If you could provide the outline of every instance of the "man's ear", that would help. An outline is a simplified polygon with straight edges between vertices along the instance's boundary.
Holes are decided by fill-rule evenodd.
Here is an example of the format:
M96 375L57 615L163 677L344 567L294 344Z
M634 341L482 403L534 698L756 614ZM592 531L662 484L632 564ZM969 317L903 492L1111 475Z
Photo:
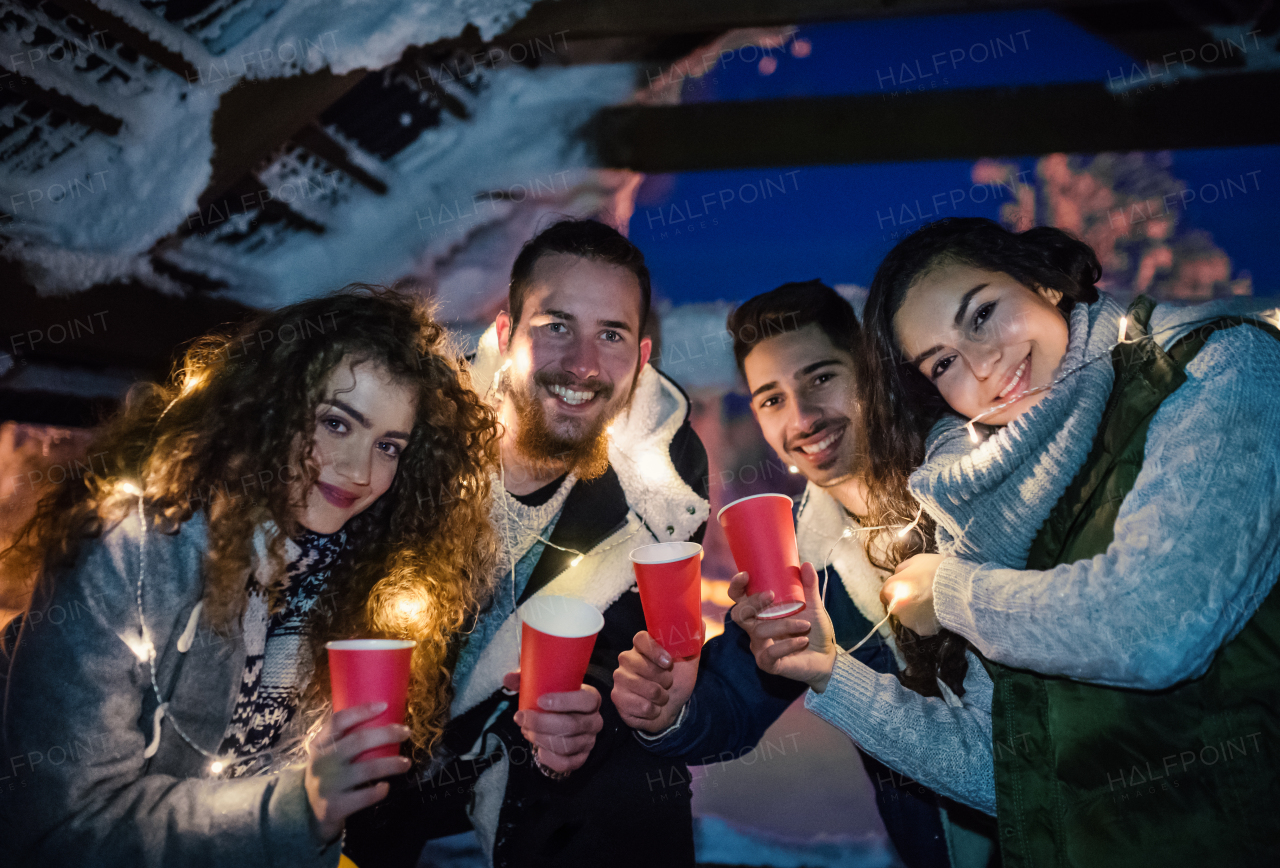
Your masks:
M652 341L650 337L643 337L639 343L640 351L639 365L638 369L642 369L648 362L650 358L652 349Z
M498 344L500 354L505 355L510 341L513 325L509 312L504 310L499 312L495 321Z

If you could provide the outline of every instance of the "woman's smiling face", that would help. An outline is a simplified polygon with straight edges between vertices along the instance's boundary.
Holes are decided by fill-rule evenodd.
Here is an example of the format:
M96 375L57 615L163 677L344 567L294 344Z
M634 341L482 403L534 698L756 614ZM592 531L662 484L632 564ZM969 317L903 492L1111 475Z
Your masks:
M410 386L394 379L382 365L372 362L359 362L347 357L330 372L316 416L315 443L312 459L319 469L319 479L303 493L295 492L295 498L303 502L296 519L304 528L324 535L338 531L349 519L363 511L390 488L396 474L401 453L406 448L415 419L416 398Z
M970 420L1012 400L1012 404L981 419L986 424L1003 425L1030 409L1047 394L1047 390L1017 399L1030 390L1053 382L1068 348L1068 323L1056 305L1061 295L1056 290L1030 290L1009 275L951 262L930 269L910 287L893 321L898 345L908 363L932 382L952 409Z

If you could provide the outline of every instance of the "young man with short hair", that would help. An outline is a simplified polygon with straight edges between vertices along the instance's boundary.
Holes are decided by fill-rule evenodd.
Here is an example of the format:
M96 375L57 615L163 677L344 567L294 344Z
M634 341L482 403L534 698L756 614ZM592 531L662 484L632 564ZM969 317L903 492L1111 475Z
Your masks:
M512 269L508 307L482 339L472 368L473 384L490 397L505 427L492 514L502 539L495 593L461 648L453 672L453 718L431 762L413 785L399 788L348 840L347 851L361 868L415 864L426 839L473 829L494 866L694 866L690 793L687 784L655 790L652 781L672 764L642 747L612 705L610 689L618 658L645 624L628 552L653 541L701 541L708 515L706 453L689 423L689 399L676 384L647 364L651 346L644 332L650 301L649 275L642 253L617 231L593 220L570 220L552 225L525 245ZM605 618L580 690L543 696L538 711L517 711L520 624L515 607L544 595L577 596L599 609Z
M849 647L868 634L885 613L879 597L885 573L868 559L859 517L866 514L866 489L859 466L855 356L861 345L860 329L852 306L832 289L817 281L787 284L743 302L728 318L735 358L750 393L752 411L769 446L809 481L796 511L799 558L825 570L825 603L841 647ZM645 631L636 635L633 649L621 655L612 693L615 705L651 751L695 765L736 757L755 745L767 729L807 686L758 669L747 634L727 616L725 633L705 645L699 661L674 661ZM955 863L985 865L985 843L956 825L979 826L984 822L975 810L947 801L862 753L886 828L907 867L952 865L949 853L976 846L976 859L958 857ZM897 672L901 662L888 624L854 655L878 672ZM946 830L939 806L946 807Z

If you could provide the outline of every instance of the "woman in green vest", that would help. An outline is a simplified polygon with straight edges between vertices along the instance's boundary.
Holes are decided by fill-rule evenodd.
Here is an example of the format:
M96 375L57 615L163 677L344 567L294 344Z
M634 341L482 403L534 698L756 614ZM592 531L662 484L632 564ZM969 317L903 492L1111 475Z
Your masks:
M753 641L761 665L811 682L807 705L882 759L945 791L939 775L967 781L968 802L996 807L1004 864L1034 866L1275 865L1280 851L1280 599L1271 594L1280 566L1280 345L1266 321L1229 316L1223 304L1177 309L1140 298L1127 310L1095 288L1102 271L1090 247L1050 227L1014 234L985 219L934 222L897 244L878 269L867 305L866 437L872 488L890 497L910 471L910 494L937 522L938 552L905 561L883 591L903 625L927 636L934 657L913 664L945 670L968 664L965 696L945 714L935 699L892 693L831 646L818 599L806 619L754 624ZM948 762L922 761L939 741L948 747ZM975 734L985 703L991 715L985 744ZM882 511L910 515L913 505L905 500ZM751 606L734 615L748 622Z

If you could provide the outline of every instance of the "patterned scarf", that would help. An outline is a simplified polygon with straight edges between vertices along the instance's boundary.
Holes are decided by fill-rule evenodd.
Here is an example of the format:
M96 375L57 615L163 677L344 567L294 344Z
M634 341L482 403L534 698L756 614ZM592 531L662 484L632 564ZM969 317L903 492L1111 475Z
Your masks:
M346 539L343 531L328 535L306 531L298 539L286 539L286 568L282 608L272 616L264 591L256 576L250 578L250 595L243 621L246 662L236 705L218 755L244 758L228 764L223 776L240 778L260 771L271 765L271 751L298 709L298 696L311 678L310 661L302 658L312 610L326 590L331 569L341 553Z
M546 502L538 506L528 506L506 491L497 474L493 475L491 518L502 538L496 590L461 649L453 674L455 695L461 695L480 656L507 621L528 583L545 547L543 539L551 536L569 493L576 483L576 475L571 473L566 476L554 495Z

